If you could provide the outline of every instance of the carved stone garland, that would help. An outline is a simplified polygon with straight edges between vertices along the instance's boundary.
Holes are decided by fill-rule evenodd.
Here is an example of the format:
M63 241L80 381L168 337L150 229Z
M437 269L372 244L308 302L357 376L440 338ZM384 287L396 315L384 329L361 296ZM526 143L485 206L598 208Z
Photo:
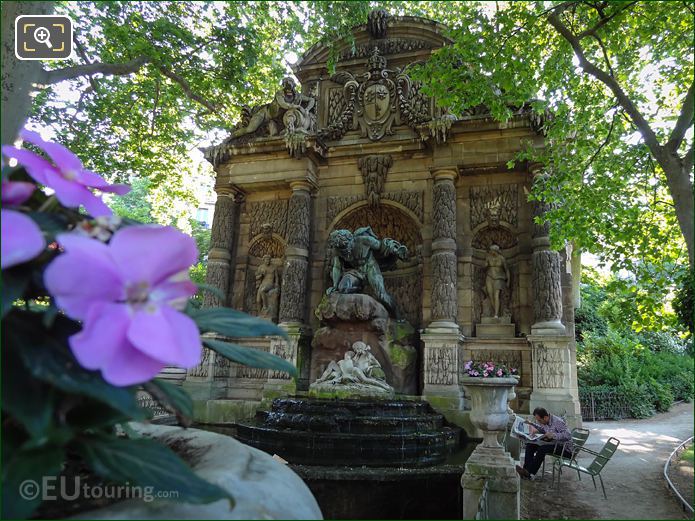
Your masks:
M370 206L373 208L379 207L380 198L384 190L387 174L393 163L393 159L391 155L369 155L358 159L358 167L360 168L364 182L366 195Z

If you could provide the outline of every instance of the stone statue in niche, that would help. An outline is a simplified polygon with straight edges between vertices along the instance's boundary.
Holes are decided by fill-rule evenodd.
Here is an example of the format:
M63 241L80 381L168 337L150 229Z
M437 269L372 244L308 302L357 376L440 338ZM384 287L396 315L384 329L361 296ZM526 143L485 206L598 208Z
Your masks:
M380 240L369 226L357 229L354 233L344 229L333 231L329 236L328 245L332 250L332 265L331 272L332 286L327 289L326 295L336 292L345 294L362 293L367 284L371 287L375 294L376 299L384 306L391 316L399 317L398 311L393 298L385 289L382 269L387 270L394 268L397 260L406 260L408 256L408 250L406 246L393 239L387 238Z
M257 286L256 301L258 316L276 321L278 314L280 290L280 277L277 266L273 264L270 255L264 255L262 264L257 269L255 276Z
M352 391L358 394L393 393L393 388L384 380L384 373L378 361L370 352L370 346L362 342L355 342L350 350L346 351L342 360L331 361L321 376L311 385L310 390L337 390Z
M294 133L299 131L314 132L316 123L315 108L316 100L297 91L296 84L292 78L287 77L282 80L282 88L278 90L270 103L252 109L245 119L244 124L232 133L232 138L237 138L248 134L252 134L267 124L268 135L273 136L280 134L280 124L284 126L285 132Z
M510 288L510 276L508 267L504 256L501 254L499 246L495 244L491 244L486 255L486 268L485 291L492 308L494 318L499 318L501 309L501 295L503 288Z

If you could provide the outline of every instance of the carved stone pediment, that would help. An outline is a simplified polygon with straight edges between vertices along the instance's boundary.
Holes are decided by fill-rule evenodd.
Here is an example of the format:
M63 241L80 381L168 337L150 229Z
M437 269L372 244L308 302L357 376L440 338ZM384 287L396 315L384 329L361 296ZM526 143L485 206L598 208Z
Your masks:
M454 118L441 109L437 108L432 100L421 93L419 85L413 82L403 69L387 67L387 60L381 53L378 46L374 45L366 66L367 70L364 74L354 75L347 71L342 71L332 76L331 81L343 85L342 94L339 89L331 90L329 96L328 126L319 131L319 136L324 139L333 140L342 138L348 131L359 129L362 137L367 137L373 141L378 141L386 135L393 135L393 125L406 124L418 133L423 141L434 136L438 142L444 141Z

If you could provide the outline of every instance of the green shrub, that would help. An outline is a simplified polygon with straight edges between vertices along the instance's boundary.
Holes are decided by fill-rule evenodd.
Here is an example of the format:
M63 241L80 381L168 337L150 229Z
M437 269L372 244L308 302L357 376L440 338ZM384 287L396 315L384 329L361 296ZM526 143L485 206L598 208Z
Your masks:
M651 379L650 381L646 382L645 386L651 402L654 406L657 412L667 412L673 403L674 397L669 384L657 382L655 379Z
M675 400L692 400L695 392L693 380L695 371L693 357L686 354L678 340L663 334L620 334L610 330L605 336L587 334L584 341L577 346L578 380L581 389L605 387L615 390L628 405L632 416L638 418L650 417L655 411L662 412L668 411Z
M684 372L673 375L669 381L669 386L670 384L673 393L674 399L689 402L694 398L695 390L695 385L693 381L693 374L691 373Z
M651 417L655 412L655 408L652 401L652 397L645 385L639 385L631 383L620 387L621 393L628 405L632 417L639 419Z
M655 353L663 352L675 354L681 354L685 352L686 348L686 343L671 333L660 331L643 331L636 336L639 342L645 346L651 351Z

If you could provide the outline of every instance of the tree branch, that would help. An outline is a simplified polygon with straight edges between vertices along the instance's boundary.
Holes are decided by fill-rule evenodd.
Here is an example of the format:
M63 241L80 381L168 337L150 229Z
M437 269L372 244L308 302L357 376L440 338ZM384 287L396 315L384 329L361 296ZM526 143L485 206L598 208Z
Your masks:
M615 79L610 74L599 68L587 59L578 38L563 24L559 17L558 10L549 14L548 19L549 23L568 41L575 53L583 70L597 79L608 87L615 95L619 103L632 120L642 134L647 145L657 159L664 157L663 149L659 143L656 135L649 124Z
M180 85L186 96L192 100L197 102L207 108L209 113L215 113L219 110L217 106L197 94L191 89L190 85L184 78L165 68L160 66L159 69L162 74Z
M584 167L584 171L586 171L600 153L604 147L608 144L611 138L613 131L619 112L617 109L617 105L614 105L613 108L614 112L608 132L605 138L601 144L596 150L587 163Z
M110 63L96 63L73 66L49 71L43 70L41 85L45 86L76 78L95 74L112 75L129 75L137 71L152 60L148 57L142 56L127 62L118 64Z
M695 81L690 86L688 91L684 99L682 109L675 126L665 147L672 153L676 153L688 129L693 123L694 113L695 109L694 102Z
M602 17L597 24L592 27L577 34L576 37L579 41L580 40L588 36L595 36L597 31L615 17L622 12L636 4L636 1L625 5L618 9L610 15L606 17ZM602 11L599 11L600 16Z
M88 57L85 49L75 34L73 38L74 43L78 53L82 59L86 64L92 64ZM96 81L92 75L88 75L88 80L94 92L99 94L99 90L98 85Z
M607 51L601 39L598 35L593 35L594 38L598 43L601 49L603 54L604 60L608 68L610 75L610 76L615 77L614 71L611 65L608 55Z
M692 171L693 167L694 153L694 147L695 145L691 145L691 146L685 155L683 159L683 170L688 174Z

